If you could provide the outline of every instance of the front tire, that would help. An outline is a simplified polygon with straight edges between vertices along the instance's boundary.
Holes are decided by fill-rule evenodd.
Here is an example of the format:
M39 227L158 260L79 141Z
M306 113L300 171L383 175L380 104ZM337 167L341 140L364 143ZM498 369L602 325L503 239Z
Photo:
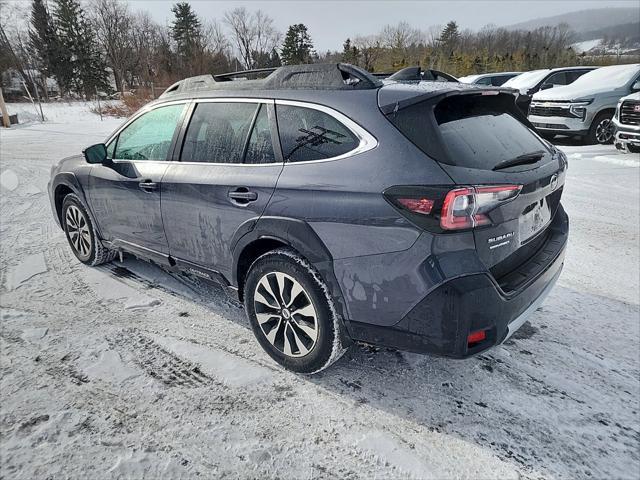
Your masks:
M68 194L64 199L62 207L62 217L61 221L69 244L74 254L79 261L90 266L96 266L113 260L117 253L107 249L102 244L99 239L92 220L87 210L78 196L74 194Z
M614 141L613 122L612 124L613 113L607 112L602 112L595 117L592 123L587 136L586 137L588 144L594 145L597 144L610 144Z
M255 336L262 347L274 360L287 369L300 373L316 373L326 368L340 358L345 351L343 338L344 334L342 324L337 315L327 287L314 267L295 251L288 249L277 249L261 256L253 263L247 275L244 290L244 304Z

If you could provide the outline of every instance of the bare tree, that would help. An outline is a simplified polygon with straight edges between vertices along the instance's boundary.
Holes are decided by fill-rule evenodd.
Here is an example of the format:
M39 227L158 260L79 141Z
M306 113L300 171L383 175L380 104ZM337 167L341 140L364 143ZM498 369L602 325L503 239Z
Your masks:
M356 36L353 41L353 46L356 47L359 53L359 63L361 67L369 71L374 71L375 66L383 51L382 41L379 35L370 35L366 36Z
M212 52L217 53L222 53L226 55L228 54L230 47L229 41L224 32L224 30L220 22L215 19L205 22L203 29L203 36L208 49Z
M124 93L126 74L132 67L135 61L133 57L133 40L132 36L133 18L126 3L122 3L117 0L93 0L91 7L91 17L94 24L98 40L107 57L108 63L112 70L117 90Z
M38 79L42 85L42 81L46 81L31 67L35 63L30 53L28 46L28 17L24 18L24 12L20 9L18 5L3 1L0 1L0 72L12 68L16 70L31 92Z
M245 68L251 69L256 67L256 59L263 58L276 48L281 38L280 34L273 25L273 21L270 17L260 10L250 14L244 6L225 13L224 21L231 30L231 35Z
M388 48L400 50L405 50L411 46L421 42L423 36L421 32L406 22L401 22L396 25L386 25L381 32L381 40L383 45Z

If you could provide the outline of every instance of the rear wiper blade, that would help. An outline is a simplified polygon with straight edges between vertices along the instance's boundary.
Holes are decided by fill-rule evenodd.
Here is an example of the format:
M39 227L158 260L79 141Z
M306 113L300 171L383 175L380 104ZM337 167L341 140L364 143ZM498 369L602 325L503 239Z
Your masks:
M494 166L492 170L496 171L497 170L508 168L514 166L536 163L538 161L543 157L546 152L542 150L532 152L517 156L515 158L503 161Z

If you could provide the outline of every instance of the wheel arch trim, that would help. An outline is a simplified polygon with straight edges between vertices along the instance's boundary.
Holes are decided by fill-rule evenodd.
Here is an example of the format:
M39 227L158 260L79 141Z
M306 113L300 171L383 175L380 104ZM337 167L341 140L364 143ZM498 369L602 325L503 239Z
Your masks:
M296 251L306 259L317 269L327 286L336 306L337 312L347 325L349 316L342 292L333 269L333 259L328 249L308 223L301 220L279 217L271 217L267 216L259 219L252 230L246 233L235 242L232 248L233 255L232 280L232 285L237 286L241 297L243 280L241 259L248 248L260 242L269 241L276 242L289 247Z
M79 197L90 216L95 229L101 239L102 237L100 226L82 187L80 182L75 174L71 172L61 172L56 175L52 181L50 191L52 207L54 211L56 221L61 228L65 228L62 225L61 216L62 198L58 206L57 199L57 193L61 187L65 187L71 190L72 193Z

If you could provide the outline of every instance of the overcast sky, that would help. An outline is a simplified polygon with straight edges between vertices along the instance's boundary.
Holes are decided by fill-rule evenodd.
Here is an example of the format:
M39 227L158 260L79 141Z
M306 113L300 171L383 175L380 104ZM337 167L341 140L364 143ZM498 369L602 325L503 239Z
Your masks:
M632 7L638 4L635 0L591 0L487 1L336 1L315 0L311 1L229 1L189 0L197 13L204 19L216 18L222 19L224 11L243 6L251 10L262 9L274 19L277 28L284 33L290 24L303 23L308 27L317 51L341 50L344 38L375 33L385 25L405 21L423 30L427 30L431 25L441 25L452 19L456 20L462 28L477 29L487 24L508 25L532 19L592 8L623 7ZM170 7L176 1L154 0L129 0L130 5L135 9L148 11L158 22L168 22L171 16Z

